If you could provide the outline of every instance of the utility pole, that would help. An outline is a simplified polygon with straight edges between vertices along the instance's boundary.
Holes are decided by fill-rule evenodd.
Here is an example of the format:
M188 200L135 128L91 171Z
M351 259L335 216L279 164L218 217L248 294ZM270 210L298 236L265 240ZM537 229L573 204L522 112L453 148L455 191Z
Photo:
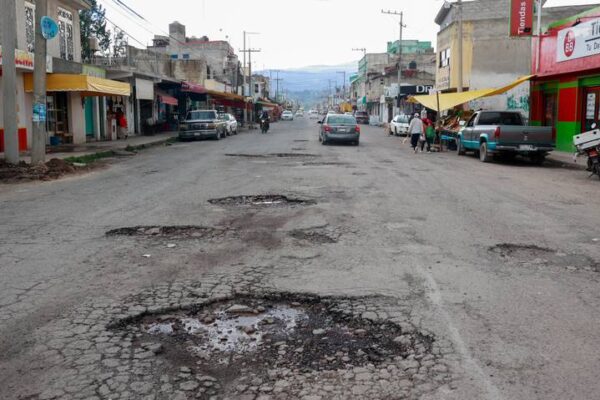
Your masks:
M397 79L398 87L398 99L400 99L401 92L402 70L402 50L403 30L406 26L403 22L403 12L392 11L388 10L388 11L381 10L382 14L400 16L399 27L399 31L398 54L398 75ZM398 101L398 108L400 105L400 101Z
M276 90L275 101L278 102L279 98L279 82L283 80L283 78L279 78L279 70L276 70L276 78L274 79L276 82Z
M536 74L539 73L540 66L541 46L541 37L542 31L541 26L542 22L542 18L543 0L539 0L536 2L537 8L537 22L536 33L537 37L536 56L536 64L534 73Z
M346 71L337 71L338 74L343 74L343 95L345 101L346 95Z
M458 50L459 54L458 59L459 63L458 68L458 81L457 92L463 92L463 17L462 0L457 0L457 5L456 5L458 12Z
M246 45L246 36L249 35L256 34L260 34L257 32L253 32L243 31L243 69L242 73L243 77L242 96L245 98L247 96L246 91L246 52L247 54ZM244 123L248 123L247 112L247 107L245 103L244 112Z
M18 164L19 160L19 152L17 118L16 91L17 91L16 80L15 50L16 46L16 4L15 0L2 0L0 4L2 5L2 69L3 91L3 120L5 152L5 161L11 164Z
M254 96L254 89L252 79L252 53L257 53L262 51L259 49L254 49L250 48L248 49L240 50L244 52L244 54L248 53L248 57L249 85L249 96L253 98ZM253 123L254 119L253 115L253 111L252 109L250 117L249 124L250 129L254 128L253 127ZM247 110L245 107L245 120L247 116Z
M47 102L46 93L46 63L47 43L45 38L42 33L42 27L41 20L43 16L47 15L47 11L48 5L47 0L36 0L35 19L35 46L34 50L35 54L34 63L34 108L37 112L37 116L34 115L34 119L32 125L31 165L45 163L46 143L46 106Z

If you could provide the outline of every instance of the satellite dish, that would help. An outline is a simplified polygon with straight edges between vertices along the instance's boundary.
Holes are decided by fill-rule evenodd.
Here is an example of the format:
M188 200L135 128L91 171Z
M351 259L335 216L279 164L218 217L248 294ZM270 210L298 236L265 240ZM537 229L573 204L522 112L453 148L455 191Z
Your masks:
M42 36L47 40L49 40L53 38L58 34L59 28L56 22L51 18L47 16L43 16L41 19L41 26Z

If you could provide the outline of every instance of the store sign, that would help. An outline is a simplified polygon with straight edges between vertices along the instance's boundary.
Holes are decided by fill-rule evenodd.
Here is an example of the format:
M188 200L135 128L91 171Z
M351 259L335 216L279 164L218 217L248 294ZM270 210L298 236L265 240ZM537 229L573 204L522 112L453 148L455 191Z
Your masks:
M21 69L33 71L34 67L34 54L20 49L15 49L15 62L16 68ZM2 64L2 48L0 45L0 67Z
M47 40L52 39L58 35L59 29L58 24L51 18L47 16L43 16L41 19L41 26L42 36Z
M448 66L446 67L440 68L437 70L436 79L436 87L440 90L446 90L450 88L450 67Z
M136 98L139 100L154 100L154 85L153 81L146 80L138 78L135 79L136 89Z
M531 36L533 29L534 0L511 0L510 29L510 36Z
M404 95L427 95L433 88L433 86L429 85L408 85L404 86L405 85L401 86L401 94Z
M583 23L572 27L560 30L557 36L557 61L562 62L594 55L600 54L600 19Z

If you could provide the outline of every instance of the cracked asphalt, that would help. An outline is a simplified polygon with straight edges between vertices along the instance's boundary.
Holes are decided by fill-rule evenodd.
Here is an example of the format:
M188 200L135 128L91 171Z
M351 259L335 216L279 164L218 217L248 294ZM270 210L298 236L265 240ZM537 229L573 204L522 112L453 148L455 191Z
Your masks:
M550 166L536 167L523 162L482 164L475 157L458 157L452 153L414 155L401 138L389 137L380 128L364 127L360 147L319 144L315 120L273 124L269 134L245 133L220 141L183 143L147 150L132 158L113 160L107 169L51 182L0 186L0 399L363 399L593 399L600 391L598 379L600 315L600 215L597 205L600 184L580 171ZM347 348L318 359L318 367L299 368L285 361L290 348L304 349L302 343L280 343L274 364L253 368L232 363L229 374L217 373L190 353L185 340L174 347L158 336L151 342L131 323L143 318L169 318L170 314L203 309L218 301L243 302L249 295L256 299L280 298L319 299L333 316L378 332L389 324L400 337L379 337L357 362ZM403 354L366 357L383 339L395 342ZM209 200L258 195L259 203ZM282 195L301 202L283 203L261 195ZM361 336L361 328L353 327L345 340Z

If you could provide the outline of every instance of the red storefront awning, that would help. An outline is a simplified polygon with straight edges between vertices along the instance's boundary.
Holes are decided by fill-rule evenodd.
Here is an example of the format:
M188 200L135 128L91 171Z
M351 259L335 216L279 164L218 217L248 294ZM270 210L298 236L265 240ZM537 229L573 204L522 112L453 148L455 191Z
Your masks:
M188 82L184 81L185 82L182 82L181 90L184 92L188 92L200 94L206 94L207 92L206 88L201 85Z
M161 103L169 105L177 106L178 104L178 100L174 97L169 95L165 92L161 90L156 90L156 94L157 94Z

